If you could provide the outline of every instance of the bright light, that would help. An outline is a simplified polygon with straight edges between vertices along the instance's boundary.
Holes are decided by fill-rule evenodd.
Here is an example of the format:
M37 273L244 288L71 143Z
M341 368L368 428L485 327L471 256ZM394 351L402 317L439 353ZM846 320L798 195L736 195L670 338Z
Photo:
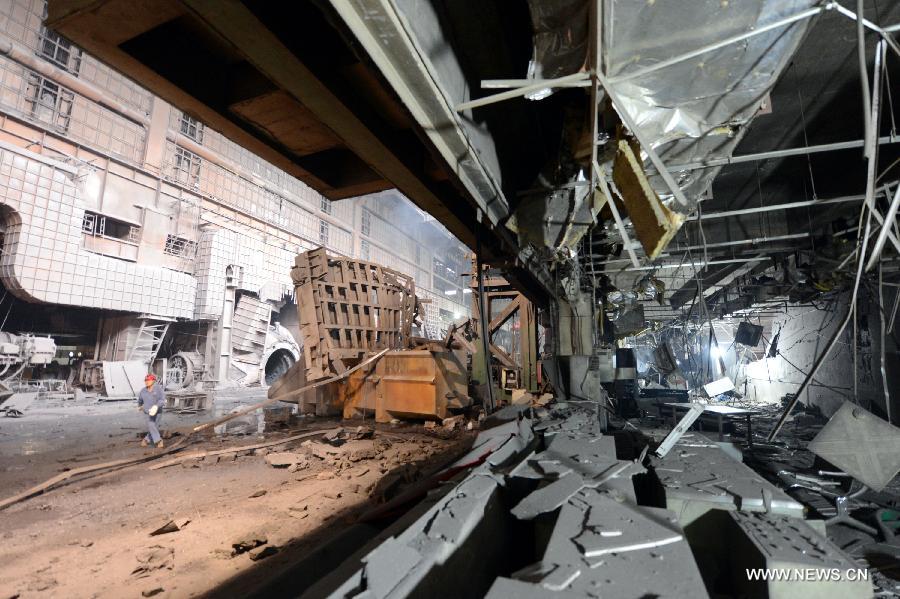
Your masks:
M462 315L459 313L454 313L454 320L461 318Z
M719 359L723 357L724 351L717 345L712 345L710 352L711 356L715 359Z
M764 359L754 361L747 364L745 368L745 373L748 379L765 380L770 379L769 368L769 358L762 358Z

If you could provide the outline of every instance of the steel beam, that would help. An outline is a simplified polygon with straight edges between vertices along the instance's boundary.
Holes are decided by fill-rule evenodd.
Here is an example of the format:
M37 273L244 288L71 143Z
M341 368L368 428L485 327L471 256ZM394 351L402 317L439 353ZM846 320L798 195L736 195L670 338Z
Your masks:
M814 206L820 206L841 203L859 202L864 201L866 196L862 194L825 199L801 201L742 209L710 213L706 213L689 217L685 222L702 221L758 213L792 209Z
M675 263L638 267L626 268L612 271L608 271L604 274L613 274L623 272L648 271L662 269L673 269L687 266L698 267L703 267L713 265L762 262L768 258L765 257L758 257L754 258L743 258L703 261L691 263Z
M472 100L458 104L455 109L457 113L461 113L471 109L523 96L529 93L538 91L548 88L566 86L569 84L581 81L587 81L589 85L590 73L584 72L579 72L559 78L547 80L539 80L534 83L482 98Z
M773 158L778 158L849 149L862 148L866 140L857 140L825 144L796 148L777 150L712 159L696 162L668 166L673 171L680 171L693 170L766 160ZM878 138L878 145L884 145L900 143L900 137L891 135Z
M481 89L511 89L524 87L536 83L541 83L546 87L590 87L592 82L588 79L580 80L565 84L560 84L557 80L554 84L554 80L522 79L494 79L490 80L481 80Z

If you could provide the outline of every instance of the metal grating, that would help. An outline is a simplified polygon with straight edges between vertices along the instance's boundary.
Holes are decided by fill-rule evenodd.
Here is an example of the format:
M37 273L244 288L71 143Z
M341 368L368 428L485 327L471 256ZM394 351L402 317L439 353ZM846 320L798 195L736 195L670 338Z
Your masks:
M358 260L329 258L323 247L297 255L291 274L294 283L308 380L316 380L340 373L369 353L387 348L399 348L409 340L416 303L414 281L409 277L377 264Z

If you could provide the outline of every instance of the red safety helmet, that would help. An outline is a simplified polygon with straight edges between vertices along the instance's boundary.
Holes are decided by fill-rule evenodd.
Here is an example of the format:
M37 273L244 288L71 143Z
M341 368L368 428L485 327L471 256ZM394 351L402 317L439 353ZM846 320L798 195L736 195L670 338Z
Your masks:
M153 374L152 373L146 375L144 380L146 381L150 380L155 381L157 380L157 377Z

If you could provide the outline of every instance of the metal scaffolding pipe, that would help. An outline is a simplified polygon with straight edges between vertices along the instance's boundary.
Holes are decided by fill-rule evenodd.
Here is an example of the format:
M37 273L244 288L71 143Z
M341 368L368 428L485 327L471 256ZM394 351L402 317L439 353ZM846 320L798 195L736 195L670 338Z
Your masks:
M586 81L590 79L590 73L586 72L581 72L554 79L546 80L540 80L536 83L520 87L496 94L462 103L455 107L456 112L461 113L467 110L526 95L526 94L548 88L563 86L580 81Z
M864 117L864 137L866 141L865 147L868 148L870 138L874 136L872 125L872 111L867 68L867 60L865 52L865 31L863 15L864 0L857 0L857 16L856 20L857 28L858 57L860 72L860 79L862 87L862 94ZM870 157L866 148L863 153L866 158Z
M810 237L810 232L768 237L762 237L725 242L709 243L705 245L699 245L672 247L670 251L679 252L692 250L696 250L733 247L744 245L754 245L762 243L800 239L804 239ZM604 261L599 265L613 265L619 263L627 263L631 261L627 259L613 259ZM659 255L659 258L669 258L673 257L671 253ZM789 251L784 248L776 248L777 251ZM638 245L632 246L636 249L640 247L639 243ZM586 258L595 257L593 254Z
M859 19L857 14L841 5L837 2L832 2L826 8L833 8L839 13L851 19L861 22L863 26L879 34L883 39L891 48L900 57L900 47L891 35L887 29L879 27L865 18ZM890 30L896 30L897 26L895 25Z
M741 263L746 263L761 262L769 258L763 257L757 257L755 258L743 258L703 261L683 264L676 263L638 267L633 267L615 270L616 271L607 271L607 274L612 273L655 270L660 269L670 269L679 268L685 266L691 266L700 267L714 265Z
M900 205L900 186L899 184L884 219L882 226L866 267L867 272L879 261L886 240L893 234L889 225L893 223ZM900 252L900 247L897 251Z
M681 171L692 170L759 161L774 158L801 156L809 154L848 149L860 148L864 146L865 139L856 140L777 150L712 159L696 162L668 166L673 171ZM878 145L900 143L900 137L891 135L878 138Z
M542 79L490 79L481 81L481 89L515 89L538 83L542 83L546 87L590 87L592 83L589 79L580 80L568 83L560 84L558 80Z
M819 200L810 200L794 202L727 211L711 213L706 213L689 217L686 222L695 221L706 220L766 212L832 204L838 203L855 202L864 201L866 196L862 194Z

